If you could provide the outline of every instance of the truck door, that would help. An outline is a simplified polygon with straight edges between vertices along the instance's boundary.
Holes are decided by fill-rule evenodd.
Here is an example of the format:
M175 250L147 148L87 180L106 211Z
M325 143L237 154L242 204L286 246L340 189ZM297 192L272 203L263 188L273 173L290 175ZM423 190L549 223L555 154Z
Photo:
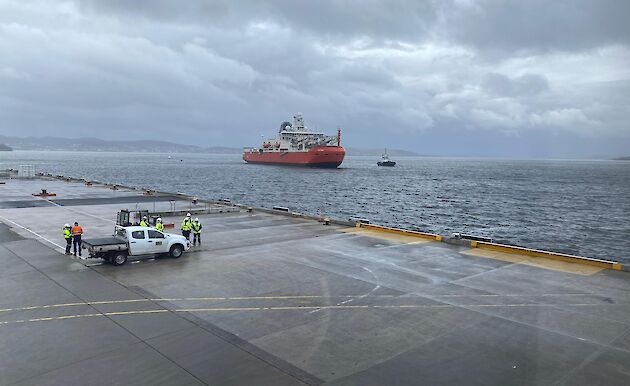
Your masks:
M162 253L167 252L165 242L165 237L163 233L159 231L150 229L147 230L148 234L148 247L151 251L150 253Z
M143 230L136 230L131 232L130 238L128 239L129 243L129 255L140 255L149 253L153 252L148 252L149 246L153 244L146 241L148 241L146 236L146 232Z

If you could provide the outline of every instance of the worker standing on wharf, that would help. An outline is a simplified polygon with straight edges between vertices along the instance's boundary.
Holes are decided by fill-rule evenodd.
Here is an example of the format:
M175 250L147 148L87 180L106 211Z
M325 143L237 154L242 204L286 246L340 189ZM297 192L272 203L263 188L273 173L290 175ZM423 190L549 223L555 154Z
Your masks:
M71 227L67 222L64 226L63 231L63 235L66 242L65 252L66 256L71 254L70 249L71 251L72 242L72 238Z
M181 224L180 229L182 230L182 234L188 241L189 239L192 228L192 225L191 214L187 213L186 217L184 219Z
M77 254L77 248L79 256L81 256L81 236L83 232L83 230L81 226L80 226L78 222L75 222L71 229L72 236L73 240L73 248L74 256L78 255Z
M198 242L200 246L201 244L201 235L202 225L199 220L198 218L195 218L191 226L193 234L193 247Z
M155 229L162 232L164 231L164 225L161 218L157 218L156 220Z
M143 216L142 220L140 221L139 226L143 226L146 227L148 226L147 221L147 216Z

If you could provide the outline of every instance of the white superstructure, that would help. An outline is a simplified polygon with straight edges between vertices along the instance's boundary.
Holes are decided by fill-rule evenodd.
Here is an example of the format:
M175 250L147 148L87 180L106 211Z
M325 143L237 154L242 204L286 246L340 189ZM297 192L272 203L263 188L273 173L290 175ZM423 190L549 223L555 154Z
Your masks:
M337 136L328 136L320 132L311 132L305 125L303 116L299 113L293 117L293 124L286 122L282 123L279 130L278 137L263 139L260 149L264 152L305 152L314 147L319 146L339 146L340 140L340 133L338 132Z

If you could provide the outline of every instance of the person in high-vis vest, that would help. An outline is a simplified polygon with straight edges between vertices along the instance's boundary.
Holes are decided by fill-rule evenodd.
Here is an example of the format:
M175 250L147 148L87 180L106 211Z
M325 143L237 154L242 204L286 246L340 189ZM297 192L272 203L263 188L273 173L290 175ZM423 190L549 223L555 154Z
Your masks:
M161 218L157 218L156 220L155 229L162 232L164 231L164 225Z
M83 229L82 228L79 224L78 222L75 222L71 229L72 236L73 240L73 250L75 257L77 254L77 249L78 251L79 256L81 256L81 237L83 233Z
M69 224L65 224L63 230L63 235L66 242L65 252L66 256L71 254L70 249L71 251L72 242L72 238L71 227Z
M190 213L188 213L182 222L182 223L180 227L183 236L188 240L189 240L190 235L192 228L192 222Z
M147 227L148 225L147 220L147 216L143 216L143 217L140 222L139 225L140 226Z
M193 234L193 245L196 245L197 241L201 246L201 235L202 225L197 217L196 217L192 223L191 227Z

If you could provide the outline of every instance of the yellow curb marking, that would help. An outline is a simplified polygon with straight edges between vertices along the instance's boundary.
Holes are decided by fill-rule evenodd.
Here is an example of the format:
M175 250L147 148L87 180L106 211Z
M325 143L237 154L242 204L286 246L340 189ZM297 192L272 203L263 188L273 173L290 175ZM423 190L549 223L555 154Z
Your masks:
M384 240L399 242L405 244L423 244L432 242L432 240L425 239L421 239L417 237L407 235L390 233L367 229L353 227L351 228L344 228L340 229L341 232L346 233L350 233L377 239Z
M460 252L463 254L488 258L504 261L527 265L545 269L571 273L586 276L592 275L603 270L605 268L587 265L577 264L570 262L561 261L540 257L527 256L522 254L502 252L483 249L474 248Z

